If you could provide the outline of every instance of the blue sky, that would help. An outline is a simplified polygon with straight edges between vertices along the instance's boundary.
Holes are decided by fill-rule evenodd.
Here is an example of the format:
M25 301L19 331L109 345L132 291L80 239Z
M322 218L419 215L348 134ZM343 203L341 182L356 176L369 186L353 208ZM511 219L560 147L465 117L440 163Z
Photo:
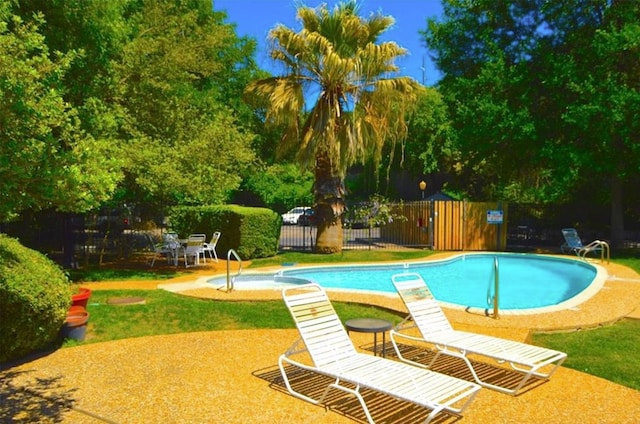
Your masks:
M394 41L409 51L408 55L395 62L401 69L401 75L410 76L427 85L435 85L440 75L433 65L417 31L426 29L427 18L442 16L441 0L360 0L360 16L367 16L372 12L380 11L385 15L392 15L396 21L393 27L383 34L382 41ZM268 31L278 24L283 24L297 32L302 26L295 20L297 0L213 0L214 10L226 10L228 17L228 22L236 25L237 34L241 36L250 36L258 40L257 60L260 67L269 70L273 70L273 63L267 54L266 41ZM330 9L338 2L334 0L307 0L303 3L310 7L314 7L326 2Z

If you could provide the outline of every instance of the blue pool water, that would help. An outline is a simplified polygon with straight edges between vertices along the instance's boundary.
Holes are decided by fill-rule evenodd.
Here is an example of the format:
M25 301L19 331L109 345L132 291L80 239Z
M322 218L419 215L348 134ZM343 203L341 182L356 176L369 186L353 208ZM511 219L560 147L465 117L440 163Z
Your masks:
M336 288L387 292L396 293L391 281L391 275L407 271L419 273L427 283L435 298L441 301L458 305L484 309L488 307L487 299L490 289L493 295L494 261L498 257L499 281L499 309L528 309L556 305L574 297L586 289L595 279L597 271L594 266L585 262L544 256L509 254L473 254L460 256L447 261L370 266L344 266L303 268L281 271L278 275L298 278L315 282L326 288Z

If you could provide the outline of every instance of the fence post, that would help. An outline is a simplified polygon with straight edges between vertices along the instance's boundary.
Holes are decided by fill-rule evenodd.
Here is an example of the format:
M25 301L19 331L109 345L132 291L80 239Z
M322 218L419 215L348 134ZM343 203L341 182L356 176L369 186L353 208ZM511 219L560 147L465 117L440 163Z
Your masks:
M430 249L433 250L435 249L434 244L434 217L435 219L434 212L434 200L430 198L428 209L428 244Z

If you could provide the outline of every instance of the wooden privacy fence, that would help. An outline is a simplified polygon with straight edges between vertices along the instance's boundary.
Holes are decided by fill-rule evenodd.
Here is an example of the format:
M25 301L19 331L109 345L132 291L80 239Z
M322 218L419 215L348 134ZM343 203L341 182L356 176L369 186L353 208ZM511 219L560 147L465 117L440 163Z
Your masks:
M395 205L393 209L395 215L404 217L407 219L396 219L380 228L380 237L384 242L407 246L421 246L430 247L436 250L502 250L506 247L508 207L497 202L477 202L438 200L427 200ZM503 223L492 223L501 219Z

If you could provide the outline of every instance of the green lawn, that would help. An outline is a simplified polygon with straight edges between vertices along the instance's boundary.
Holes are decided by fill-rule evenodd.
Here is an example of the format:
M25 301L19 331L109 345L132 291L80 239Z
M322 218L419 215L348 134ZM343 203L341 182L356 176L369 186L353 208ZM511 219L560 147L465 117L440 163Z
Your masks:
M295 328L293 321L283 301L222 301L189 297L176 294L161 290L99 290L93 292L87 308L90 314L89 326L86 339L83 343L92 343L134 337L188 332L241 329L270 329ZM346 320L358 317L367 316L385 319L395 324L401 321L403 317L373 306L336 302L334 306L341 319ZM108 304L109 298L138 297L144 298L145 303L138 305L116 305ZM64 345L75 345L79 342L67 341Z
M598 376L640 391L640 367L638 367L638 346L640 346L640 320L623 320L609 326L567 333L545 334L534 334L532 341L536 344L565 352L569 355L563 366ZM611 256L615 258L612 262L626 266L640 273L640 259L637 252L633 250L622 252L616 252Z
M566 352L568 356L563 366L598 376L625 386L640 390L640 367L638 367L638 348L640 344L640 320L622 320L613 325L594 329L583 330L569 333L547 334L534 334L532 343L539 345Z

